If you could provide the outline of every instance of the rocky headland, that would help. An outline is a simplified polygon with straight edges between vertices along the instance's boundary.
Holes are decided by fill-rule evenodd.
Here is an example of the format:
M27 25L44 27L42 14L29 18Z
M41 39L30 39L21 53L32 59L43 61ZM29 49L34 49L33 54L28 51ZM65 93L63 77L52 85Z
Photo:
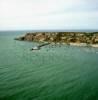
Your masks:
M86 33L88 32L36 32L34 33L27 33L23 36L16 38L14 39L16 40L25 41L40 42L45 42L59 44L57 43L61 44L65 44L79 46L87 46L98 47L98 32Z

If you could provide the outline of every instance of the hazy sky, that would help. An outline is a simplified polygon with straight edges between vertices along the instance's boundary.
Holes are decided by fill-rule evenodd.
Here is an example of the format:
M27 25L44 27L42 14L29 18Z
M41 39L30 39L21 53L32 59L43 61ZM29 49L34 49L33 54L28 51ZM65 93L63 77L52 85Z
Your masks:
M9 30L26 29L63 29L98 29L98 0L0 0L0 30Z

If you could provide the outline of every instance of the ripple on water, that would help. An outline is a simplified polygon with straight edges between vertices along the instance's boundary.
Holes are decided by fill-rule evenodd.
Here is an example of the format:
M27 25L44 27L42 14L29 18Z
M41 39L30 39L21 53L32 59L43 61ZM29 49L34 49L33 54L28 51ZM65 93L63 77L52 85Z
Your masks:
M0 100L23 100L21 99L28 100L79 100L89 100L93 98L96 100L98 99L97 95L98 93L98 80L97 82L98 74L98 63L97 58L98 60L98 54L97 56L98 49L96 48L92 48L68 46L64 45L60 46L47 46L38 51L30 51L30 49L33 45L37 45L34 43L14 41L12 37L8 36L9 37L2 37L2 39L0 39L0 47L2 47L0 50Z

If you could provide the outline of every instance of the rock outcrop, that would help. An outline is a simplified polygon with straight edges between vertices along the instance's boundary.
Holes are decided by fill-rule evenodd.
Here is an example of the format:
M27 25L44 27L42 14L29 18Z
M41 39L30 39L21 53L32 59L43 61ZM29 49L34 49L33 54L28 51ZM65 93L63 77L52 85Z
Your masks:
M94 44L98 44L98 32L89 33L83 32L37 32L35 33L26 33L26 35L15 39L18 40L25 41L29 41L44 42L50 42L59 43L57 42L64 43L81 43Z

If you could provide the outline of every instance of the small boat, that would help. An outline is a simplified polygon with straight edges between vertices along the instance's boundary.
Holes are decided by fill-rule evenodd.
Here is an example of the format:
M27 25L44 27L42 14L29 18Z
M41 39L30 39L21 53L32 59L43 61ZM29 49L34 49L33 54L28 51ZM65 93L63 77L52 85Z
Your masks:
M38 46L33 47L31 50L40 50L41 47L51 44L49 43L46 43L42 44Z
M31 49L32 50L40 50L40 47L38 46L36 46Z

